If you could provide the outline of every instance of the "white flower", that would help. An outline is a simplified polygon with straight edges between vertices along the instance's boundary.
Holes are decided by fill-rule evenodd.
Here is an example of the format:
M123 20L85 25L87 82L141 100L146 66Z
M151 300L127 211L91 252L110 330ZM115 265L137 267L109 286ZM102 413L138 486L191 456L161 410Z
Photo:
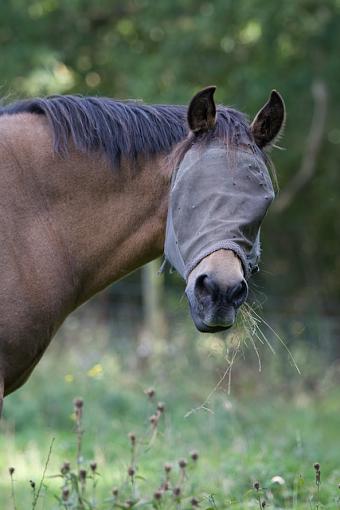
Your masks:
M278 475L275 476L273 476L271 480L272 483L276 483L280 485L284 485L285 483L285 479Z

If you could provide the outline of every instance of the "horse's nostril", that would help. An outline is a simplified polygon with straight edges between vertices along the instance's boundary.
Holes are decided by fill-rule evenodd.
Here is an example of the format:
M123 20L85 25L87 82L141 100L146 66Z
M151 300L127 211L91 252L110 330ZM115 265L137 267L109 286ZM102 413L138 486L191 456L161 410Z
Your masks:
M207 274L202 274L196 278L194 292L196 297L201 304L206 303L205 298L209 298L210 302L215 303L226 300L230 304L237 308L243 304L247 297L248 293L248 287L245 280L241 281L233 287L229 287L228 291L225 293L213 277Z
M217 295L218 291L218 286L211 277L206 274L203 274L198 277L197 278L195 284L195 293L197 297L202 298L208 296L213 297L213 298Z
M245 301L247 297L248 293L248 286L245 280L242 280L241 282L230 289L229 288L228 296L228 300L237 308L241 306Z

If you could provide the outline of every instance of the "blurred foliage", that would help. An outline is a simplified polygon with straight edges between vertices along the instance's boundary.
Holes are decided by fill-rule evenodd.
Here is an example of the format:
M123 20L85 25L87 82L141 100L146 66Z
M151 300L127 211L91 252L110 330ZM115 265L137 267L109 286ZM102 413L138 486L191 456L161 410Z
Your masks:
M288 112L286 134L281 144L288 150L273 154L282 189L298 170L302 159L313 110L311 87L316 80L322 80L328 89L329 99L326 129L314 177L297 196L289 208L280 214L269 214L263 232L265 274L257 278L257 282L270 297L270 302L284 314L298 312L333 314L336 309L335 300L340 300L340 259L337 255L340 235L339 220L340 180L338 168L338 155L340 140L338 49L340 45L340 0L288 0L278 5L270 0L245 0L241 2L230 0L163 0L156 4L148 0L7 0L0 3L0 39L1 47L0 72L3 94L11 99L29 95L57 93L79 93L105 95L122 98L140 98L149 102L187 103L194 92L202 86L213 83L218 86L217 101L235 106L253 116L266 99L271 88L277 88L285 99Z
M258 345L262 362L262 373L257 370L257 358L251 346L243 346L233 367L230 395L226 379L217 391L212 390L228 365L229 348L220 336L188 334L187 324L178 325L169 343L153 350L147 366L138 358L135 342L120 342L121 338L105 332L100 315L92 314L92 321L82 320L88 310L80 310L67 323L25 387L6 398L4 416L0 424L0 508L13 508L8 467L15 467L14 484L18 510L31 508L32 495L29 480L39 485L52 438L55 438L44 484L38 510L58 508L53 495L60 496L64 480L55 477L65 460L71 461L71 469L76 470L77 441L75 435L75 416L71 401L78 396L84 397L83 444L83 467L93 458L97 461L99 474L97 488L98 502L110 498L112 488L126 484L126 475L131 456L128 433L133 432L144 442L151 435L149 418L159 400L165 402L165 415L151 444L137 456L138 485L143 496L150 497L164 478L164 462L176 464L180 458L188 458L191 450L199 450L197 470L184 481L191 494L198 497L204 510L209 495L213 494L218 508L259 508L252 486L256 479L266 490L260 493L272 508L316 509L313 462L321 462L322 480L319 499L326 509L338 508L340 472L338 447L340 416L338 412L340 372L340 362L334 362L326 372L331 357L326 348L323 354L303 339L295 343L292 354L302 369L302 378L290 363L285 351L273 343L277 351L276 355ZM144 388L155 387L156 395L153 401L146 399ZM80 356L78 341L72 331L81 336L83 349ZM202 403L211 392L211 397L203 409ZM97 338L98 330L102 330L101 341ZM70 342L65 348L65 337Z

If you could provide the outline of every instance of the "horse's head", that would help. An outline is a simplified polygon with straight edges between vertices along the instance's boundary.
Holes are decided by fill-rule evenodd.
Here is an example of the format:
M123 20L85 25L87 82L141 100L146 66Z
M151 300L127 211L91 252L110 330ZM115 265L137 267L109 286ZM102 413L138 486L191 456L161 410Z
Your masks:
M216 87L208 87L193 97L188 110L189 137L177 150L177 162L172 181L166 232L165 253L167 259L186 281L186 293L195 325L201 332L214 332L226 329L233 326L238 308L245 302L248 292L247 282L252 274L257 271L260 252L260 225L274 196L274 191L266 164L268 160L263 150L276 139L283 125L285 113L284 104L279 94L273 90L269 99L250 125L240 113L223 107L216 109L213 96Z

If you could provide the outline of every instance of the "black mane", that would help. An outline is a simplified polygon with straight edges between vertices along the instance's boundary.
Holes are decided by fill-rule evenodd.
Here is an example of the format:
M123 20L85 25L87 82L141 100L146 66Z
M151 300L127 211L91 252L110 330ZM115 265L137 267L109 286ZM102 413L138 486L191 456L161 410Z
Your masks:
M109 158L113 165L123 156L135 160L139 154L148 155L160 153L169 153L172 147L186 137L188 133L186 118L187 108L183 106L163 105L147 105L137 101L117 101L107 98L75 96L67 95L56 95L45 98L37 98L19 101L6 106L0 107L0 115L21 113L25 112L46 115L52 129L54 138L54 147L56 152L65 155L68 149L68 141L70 136L78 150L85 152L94 151L103 151ZM219 107L215 132L216 136L237 143L254 143L245 116L236 110L224 107Z

